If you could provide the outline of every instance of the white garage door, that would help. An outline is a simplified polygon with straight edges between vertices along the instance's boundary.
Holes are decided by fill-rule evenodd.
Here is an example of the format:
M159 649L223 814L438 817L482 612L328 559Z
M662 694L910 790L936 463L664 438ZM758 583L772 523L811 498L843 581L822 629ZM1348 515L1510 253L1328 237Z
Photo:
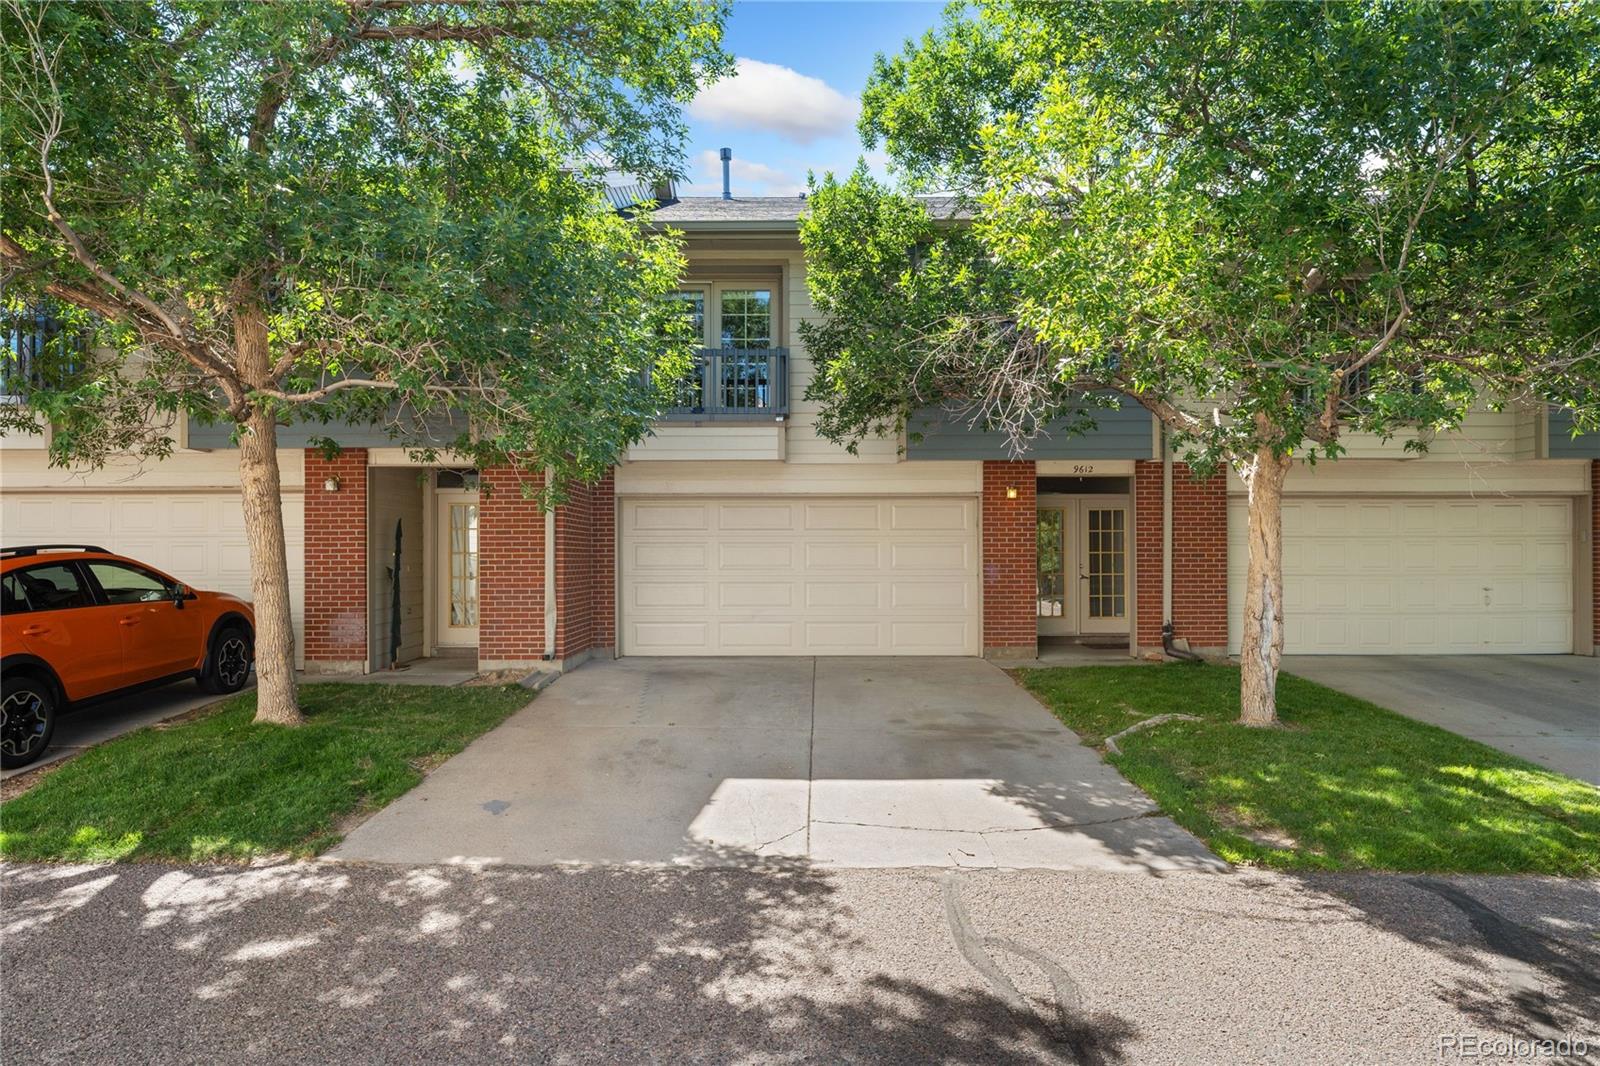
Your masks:
M231 593L251 599L250 564L239 495L226 493L84 492L7 492L0 503L0 541L7 545L38 543L80 543L97 545L152 565L197 588ZM301 611L304 600L304 511L302 495L286 493L283 503L291 588L291 602L297 636L297 657L302 643Z
M977 502L970 498L911 498L898 500L830 499L624 499L622 508L621 583L623 653L637 655L978 655L980 632L977 572Z
M1559 499L1331 499L1286 500L1284 510L1284 545L1286 650L1291 653L1376 654L1564 653L1573 648L1571 501ZM1233 651L1239 648L1246 565L1246 515L1243 500L1234 500L1229 509L1230 632Z

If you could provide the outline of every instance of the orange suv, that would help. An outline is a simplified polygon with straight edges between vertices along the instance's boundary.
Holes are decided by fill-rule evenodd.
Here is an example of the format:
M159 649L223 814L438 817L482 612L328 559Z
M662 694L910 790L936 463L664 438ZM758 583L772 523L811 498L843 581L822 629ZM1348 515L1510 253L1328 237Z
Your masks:
M36 545L0 549L0 765L8 769L31 763L48 747L58 714L69 706L192 677L209 692L232 693L246 685L253 660L254 618L250 604L229 594L198 591L155 569L102 548L85 545Z

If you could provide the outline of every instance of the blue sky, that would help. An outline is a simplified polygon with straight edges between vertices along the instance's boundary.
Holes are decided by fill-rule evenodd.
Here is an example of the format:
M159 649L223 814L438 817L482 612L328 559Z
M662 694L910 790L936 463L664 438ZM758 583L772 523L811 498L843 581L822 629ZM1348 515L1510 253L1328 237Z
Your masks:
M687 164L690 181L679 185L683 195L720 195L719 147L733 148L733 190L736 196L792 195L804 190L807 170L848 172L864 152L855 128L859 99L877 52L898 52L904 41L939 23L942 3L898 2L793 2L786 0L741 0L734 4L726 29L724 47L740 60L739 74L703 90L690 107ZM883 174L882 158L869 158L876 172Z

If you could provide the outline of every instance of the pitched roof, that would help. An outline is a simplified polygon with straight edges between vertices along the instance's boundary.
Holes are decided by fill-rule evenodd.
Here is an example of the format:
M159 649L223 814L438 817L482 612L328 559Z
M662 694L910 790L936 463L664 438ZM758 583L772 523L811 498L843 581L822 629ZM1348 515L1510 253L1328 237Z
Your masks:
M787 197L735 197L727 200L714 196L681 197L660 206L653 213L653 220L661 224L698 229L715 229L723 226L740 229L795 229L808 207L807 196ZM963 219L971 217L971 210L961 205L956 197L948 195L932 195L919 197L936 219Z

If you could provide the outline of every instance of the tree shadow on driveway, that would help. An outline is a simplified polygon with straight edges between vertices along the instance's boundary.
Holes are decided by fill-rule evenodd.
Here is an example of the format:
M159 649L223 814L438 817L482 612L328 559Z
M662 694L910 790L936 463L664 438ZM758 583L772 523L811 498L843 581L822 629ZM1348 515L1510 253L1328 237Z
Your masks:
M284 863L250 868L14 867L0 875L5 895L5 1061L631 1061L1122 1062L1137 1030L1116 1015L1083 1013L1069 995L1045 1004L1036 993L1048 980L1011 979L1030 964L1047 977L1051 960L1007 959L1005 983L998 988L937 922L938 907L917 906L916 927L862 925L826 874L797 861L774 860L752 868L609 868L467 869ZM942 887L929 877L918 884L932 894Z
M1368 924L1433 951L1482 977L1433 980L1435 994L1490 1032L1538 1039L1593 1035L1600 1016L1600 883L1539 877L1443 876L1396 874L1305 874L1295 876L1307 889L1345 903Z

